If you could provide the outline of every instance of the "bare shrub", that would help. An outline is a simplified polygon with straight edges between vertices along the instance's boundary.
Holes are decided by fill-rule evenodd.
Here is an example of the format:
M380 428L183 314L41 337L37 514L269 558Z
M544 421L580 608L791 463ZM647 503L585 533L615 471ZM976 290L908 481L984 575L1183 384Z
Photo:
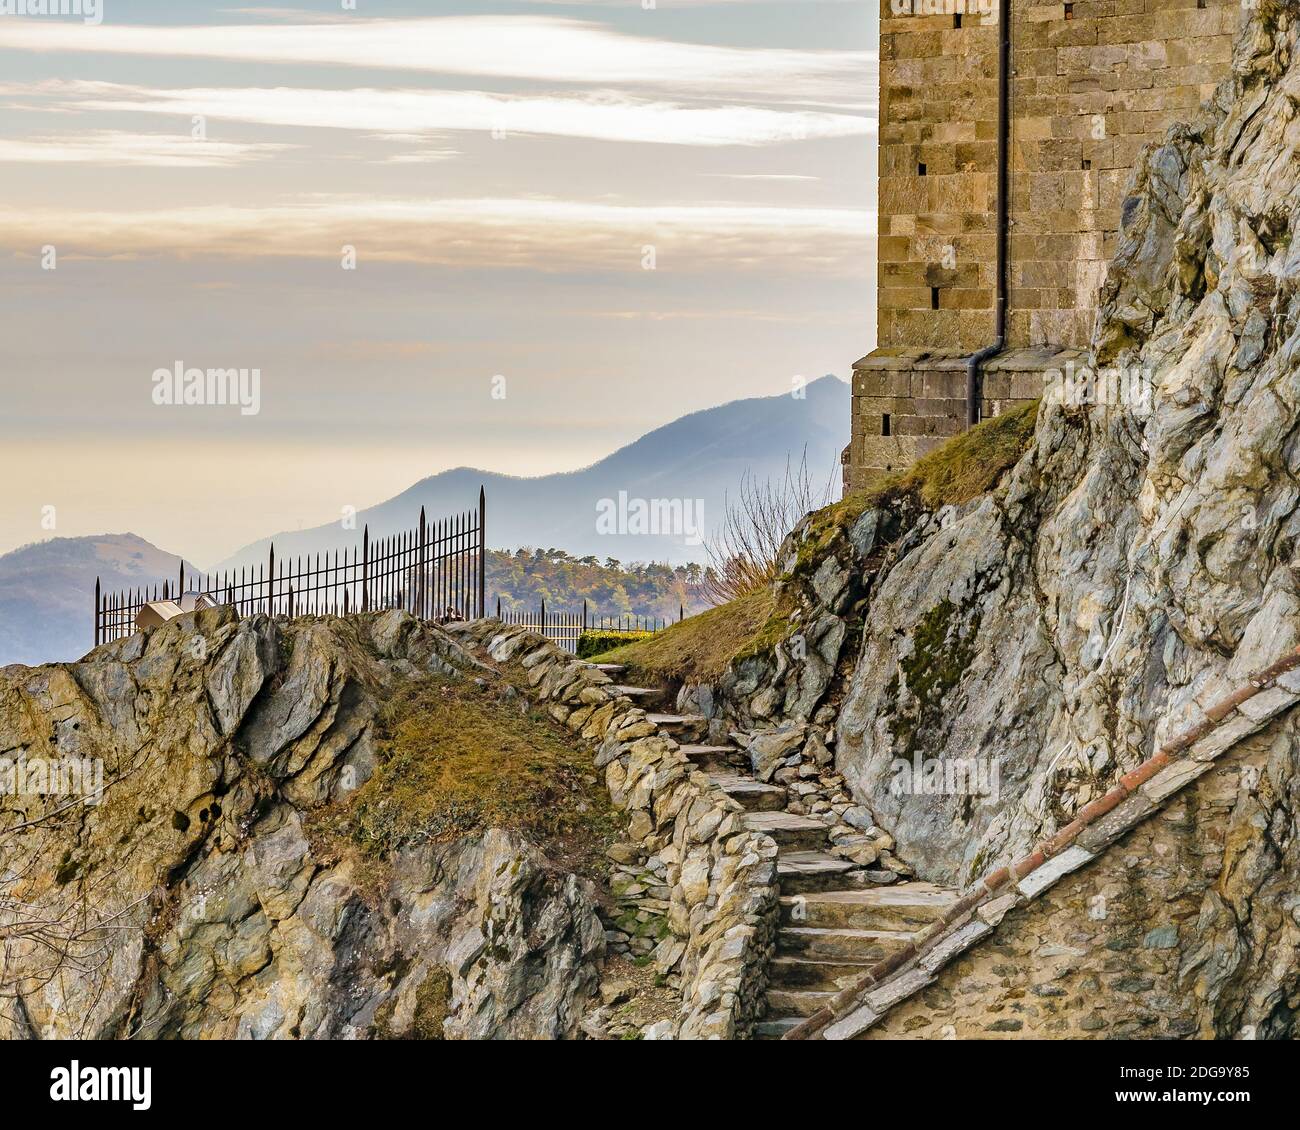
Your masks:
M766 587L776 579L778 552L788 532L808 513L829 504L834 496L834 471L823 485L816 482L808 469L806 448L796 466L788 458L784 473L760 481L748 472L743 476L737 494L724 496L724 518L706 546L710 563L703 581L704 594L715 604L726 603Z
M131 863L130 852L124 852L116 866L98 866L85 874L69 849L59 862L58 845L75 844L84 819L83 796L5 797L0 807L0 1032L33 1036L25 1002L40 997L59 1001L62 1034L84 1039L102 1036L95 1026L103 1019L99 1006L110 986L113 959L127 933L140 933L149 914L149 894L130 898L123 893ZM21 809L24 804L42 811L31 817Z

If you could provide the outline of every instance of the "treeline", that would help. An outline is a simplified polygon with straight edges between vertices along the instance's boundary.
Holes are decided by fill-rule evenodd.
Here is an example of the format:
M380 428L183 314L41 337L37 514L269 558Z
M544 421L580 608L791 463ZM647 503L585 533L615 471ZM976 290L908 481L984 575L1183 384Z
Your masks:
M525 548L513 552L489 550L486 567L486 591L489 615L493 613L499 596L503 612L534 610L544 599L549 609L578 612L586 600L590 616L650 616L675 621L683 604L688 616L709 606L702 592L705 568L696 564L677 566L649 563L624 564L616 559L591 556L577 558L562 550Z

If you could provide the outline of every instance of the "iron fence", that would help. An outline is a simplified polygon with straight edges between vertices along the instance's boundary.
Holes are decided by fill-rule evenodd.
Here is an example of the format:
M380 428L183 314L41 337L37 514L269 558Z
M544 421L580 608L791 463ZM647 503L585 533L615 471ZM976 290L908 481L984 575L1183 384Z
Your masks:
M95 646L134 634L138 614L146 604L160 600L178 600L187 593L210 597L216 603L235 607L241 614L300 615L336 615L401 608L426 619L467 618L484 616L486 546L485 535L486 501L481 489L477 509L429 522L422 507L418 528L373 541L366 525L361 546L347 551L277 559L272 543L266 564L214 574L188 574L182 561L173 593L169 581L160 586L104 593L97 577L94 598Z
M576 654L579 639L585 632L600 632L606 634L631 634L656 633L668 627L671 621L663 618L630 615L614 616L600 616L592 614L585 600L580 613L548 609L543 599L536 610L503 610L501 598L497 599L496 617L505 624L521 626L546 637L566 651ZM679 610L679 620L684 617L684 605Z

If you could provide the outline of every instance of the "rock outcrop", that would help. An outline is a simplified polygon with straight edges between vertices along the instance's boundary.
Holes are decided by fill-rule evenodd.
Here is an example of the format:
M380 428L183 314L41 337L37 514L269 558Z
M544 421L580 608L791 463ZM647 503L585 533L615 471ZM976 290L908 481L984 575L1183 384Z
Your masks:
M1296 4L1261 0L1238 43L1233 75L1194 121L1171 130L1165 143L1145 156L1126 204L1121 244L1104 291L1089 370L1061 375L1040 407L1032 446L997 488L960 505L933 510L912 491L886 492L857 515L810 516L785 544L779 606L789 610L792 627L770 654L740 663L717 685L685 692L713 703L718 724L776 732L814 722L854 794L922 879L963 887L1050 837L1215 702L1300 643L1300 258L1300 134ZM1280 893L1300 883L1291 717L1275 719L1260 741L1281 743L1229 804L1216 793L1220 821L1189 821L1176 846L1182 867L1162 867L1162 889L1197 921L1160 960L1176 972L1160 987L1183 1032L1292 1034L1300 973L1300 917ZM1087 871L1073 895L1087 900Z
M336 851L313 832L313 817L366 782L375 764L375 730L380 704L403 680L429 675L450 679L485 679L493 674L448 634L399 612L345 620L274 621L221 609L186 616L151 633L100 648L78 664L0 671L0 767L28 773L41 764L102 763L102 791L70 796L11 790L0 801L0 1033L1 1037L186 1038L557 1038L575 1036L596 987L605 936L592 883L559 870L524 836L499 830L405 848L381 866Z
M657 969L680 993L679 1014L642 1033L654 1038L725 1039L748 1036L763 1007L767 963L773 951L777 926L776 845L770 836L746 828L744 808L694 765L681 746L706 720L701 716L651 715L634 703L604 675L535 634L488 619L450 626L450 630L492 662L518 665L535 700L547 705L552 716L595 747L594 765L603 772L613 804L627 816L627 839L611 849L621 910L610 940L619 945L657 939L653 948L645 946Z

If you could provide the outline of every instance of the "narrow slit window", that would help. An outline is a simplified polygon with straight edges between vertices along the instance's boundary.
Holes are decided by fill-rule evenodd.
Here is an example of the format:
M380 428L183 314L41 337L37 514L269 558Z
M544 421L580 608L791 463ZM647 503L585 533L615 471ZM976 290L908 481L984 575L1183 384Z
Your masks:
M891 436L891 419L890 414L887 413L882 415L881 435L886 437Z
M1081 163L1081 167L1083 171L1090 171L1092 168L1092 163L1090 159L1083 159Z
M962 13L954 13L953 20L953 25L954 29L961 29L962 25Z
M919 176L927 176L927 167L925 163L918 163L917 167Z
M1073 3L1066 3L1064 6L1064 18L1068 21L1072 21L1074 18L1074 7Z
M931 310L940 310L940 299L939 301L940 288L936 287L931 287Z

